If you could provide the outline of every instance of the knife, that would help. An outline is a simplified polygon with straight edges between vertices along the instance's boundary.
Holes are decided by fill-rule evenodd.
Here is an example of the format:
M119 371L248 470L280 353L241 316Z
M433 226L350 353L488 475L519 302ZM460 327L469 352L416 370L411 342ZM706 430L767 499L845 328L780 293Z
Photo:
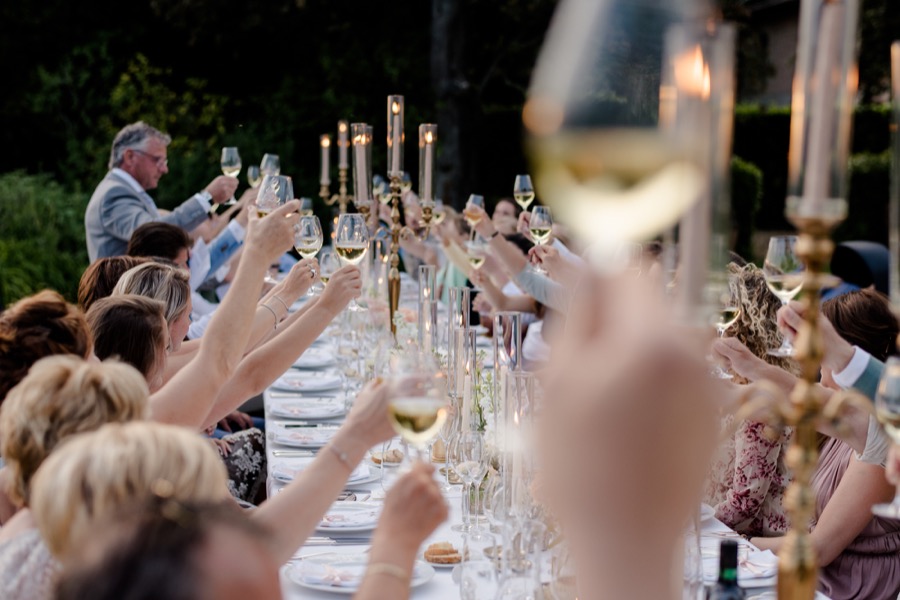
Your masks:
M301 450L273 450L272 452L273 456L278 457L308 457L315 456L316 452Z

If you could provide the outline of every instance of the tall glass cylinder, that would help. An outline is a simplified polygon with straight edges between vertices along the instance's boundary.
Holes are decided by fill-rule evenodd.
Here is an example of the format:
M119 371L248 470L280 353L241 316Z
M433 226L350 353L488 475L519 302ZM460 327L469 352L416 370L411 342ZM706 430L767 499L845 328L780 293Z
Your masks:
M400 177L403 171L403 157L404 131L403 127L404 119L404 97L401 95L391 95L387 97L387 139L388 153L387 170L390 177Z
M497 598L510 599L541 598L541 558L546 528L540 521L524 519L507 521L503 527L502 573Z
M432 265L420 265L418 272L418 345L420 349L429 353L434 349L435 345L436 322L435 287L436 267Z
M470 289L466 287L451 287L449 291L448 316L448 331L454 328L468 328L470 325L470 308L471 304L470 293Z
M494 314L493 333L493 351L494 369L492 407L493 421L493 429L496 434L498 430L498 416L505 411L504 405L507 377L510 372L522 369L521 351L522 343L522 312L502 311Z
M434 183L434 167L436 158L435 153L437 138L437 124L420 124L419 129L419 195L422 206L434 206L434 195L433 191Z
M372 204L374 198L372 187L372 128L364 123L353 123L350 127L352 144L353 184L354 203L358 207L362 205L368 206Z
M480 430L479 424L476 419L476 404L478 400L476 396L478 366L477 361L477 340L476 333L472 328L465 330L462 340L463 346L459 363L458 377L462 378L461 391L462 395L461 410L461 431L467 431Z
M801 4L798 49L792 89L791 129L786 217L800 228L813 221L830 230L845 218L847 213L846 195L853 107L858 81L856 34L860 0L803 0Z

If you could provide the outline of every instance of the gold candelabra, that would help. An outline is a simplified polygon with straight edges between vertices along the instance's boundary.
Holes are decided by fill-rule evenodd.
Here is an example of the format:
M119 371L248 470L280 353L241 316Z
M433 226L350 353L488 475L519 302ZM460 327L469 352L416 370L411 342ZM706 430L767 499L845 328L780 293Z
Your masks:
M388 275L389 307L389 313L390 325L392 334L396 334L395 314L399 305L400 287L399 258L399 242L401 230L400 218L401 178L399 174L390 176L391 210L391 229L390 266Z
M332 195L330 191L330 185L321 183L319 195L327 206L332 206L337 202L339 205L339 212L342 214L346 213L347 203L351 199L347 192L348 174L348 167L340 167L338 176L339 186L337 194Z

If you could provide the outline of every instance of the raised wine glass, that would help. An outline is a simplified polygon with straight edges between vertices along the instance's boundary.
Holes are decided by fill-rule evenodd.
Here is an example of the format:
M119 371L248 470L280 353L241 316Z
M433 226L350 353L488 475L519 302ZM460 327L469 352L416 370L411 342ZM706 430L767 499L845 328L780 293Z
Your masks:
M875 408L877 417L885 431L895 444L900 444L900 358L892 356L886 362L882 376L880 380L875 399ZM900 519L900 488L899 486L891 503L881 503L873 506L872 511L876 516L888 519Z
M551 236L553 223L549 207L543 206L537 206L531 213L531 217L529 223L529 231L536 245L545 245L549 243ZM538 273L547 274L547 271L535 263L533 270Z
M445 220L446 214L445 208L442 199L437 198L434 205L433 212L433 225L439 225Z
M741 309L730 298L720 307L715 319L715 327L718 338L722 338L727 330L735 324L741 315ZM713 376L722 379L732 379L733 375L717 364L712 371Z
M470 210L470 207L477 207L483 210L485 209L484 197L476 194L471 194L468 199L465 209L463 211L463 215L466 220L472 229L471 237L474 238L475 233L474 227L481 219L480 213L476 213Z
M266 153L263 157L260 164L260 173L263 175L280 175L280 160L278 155Z
M327 248L320 253L318 260L319 260L320 275L319 273L320 284L316 284L316 295L325 289L323 284L327 284L331 276L340 269L340 263L338 258L333 249Z
M466 243L466 247L468 260L472 268L477 271L481 269L485 262L487 254L488 247L484 239L476 235L474 239Z
M223 147L221 154L220 165L224 175L230 177L237 179L239 175L242 166L241 159L237 147ZM232 205L236 203L236 199L233 195L225 204Z
M696 125L692 110L670 110L670 98L686 103L689 96L700 106L704 88L704 63L695 71L687 49L675 48L670 34L672 27L707 22L712 16L708 0L559 0L536 64L522 113L535 187L545 204L552 207L556 220L567 225L586 244L592 244L591 260L601 270L610 270L619 243L648 240L676 224L682 215L700 198L708 180L704 149L710 134L708 128ZM699 40L703 32L690 33Z
M322 247L323 241L323 232L318 217L314 216L302 216L294 228L294 243L296 251L304 258L312 258L316 256ZM307 293L307 297L316 295L315 286L311 286Z
M513 196L518 205L522 208L523 211L527 211L535 197L534 189L530 175L526 174L516 175L514 185Z
M358 265L366 255L369 245L369 233L364 217L358 213L346 213L339 216L335 241L335 250L343 264ZM358 305L354 297L348 306L348 310L356 312L366 310Z
M276 175L265 175L260 185L260 189L256 199L256 209L259 217L263 218L271 212L289 201L293 199L293 190L291 178L286 176ZM277 284L277 280L268 273L265 278L266 283Z
M249 165L246 173L248 185L254 189L258 188L261 182L262 176L260 169L257 165Z
M439 433L448 415L446 381L430 356L411 352L394 361L389 390L390 397L389 414L392 426L399 436L411 446L417 460L426 460L426 447Z
M300 198L301 205L300 212L301 216L312 217L314 214L313 202L311 198L305 197Z
M787 236L773 236L769 241L768 249L763 268L768 288L779 298L783 305L787 305L802 289L802 275L806 267L797 254L796 249L798 238L792 235ZM782 357L789 357L793 355L793 346L785 336L781 345L778 349L770 349L767 354Z

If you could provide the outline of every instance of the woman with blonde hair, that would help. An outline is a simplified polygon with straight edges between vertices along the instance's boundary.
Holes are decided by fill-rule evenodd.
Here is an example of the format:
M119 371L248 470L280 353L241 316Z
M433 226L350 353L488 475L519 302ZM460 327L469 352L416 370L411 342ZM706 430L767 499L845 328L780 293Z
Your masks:
M793 430L785 426L770 436L764 423L752 421L744 421L736 425L736 431L719 448L714 460L706 490L706 499L715 509L717 518L740 533L751 535L777 535L787 531L788 525L782 503L783 495L790 478L784 459ZM767 354L768 349L780 345L780 337L776 325L776 314L781 302L768 288L762 271L752 264L741 267L731 262L729 283L731 299L740 312L737 320L726 333L743 343L751 353L770 364L793 374L797 366L788 358L775 357ZM723 428L735 428L732 415L723 419ZM747 380L736 375L734 383L746 384Z
M58 567L47 551L36 528L30 511L32 479L42 463L63 440L76 434L97 429L105 423L129 421L145 417L147 408L147 386L142 376L130 366L115 362L90 363L73 356L52 356L36 362L29 373L8 395L7 400L0 409L0 448L9 473L9 487L6 491L20 509L0 530L0 597L9 600L50 598Z
M160 263L150 262L135 267L123 273L113 290L112 295L132 294L151 298L162 302L165 307L165 317L169 330L169 351L177 352L186 336L191 320L191 293L188 273L173 266Z

